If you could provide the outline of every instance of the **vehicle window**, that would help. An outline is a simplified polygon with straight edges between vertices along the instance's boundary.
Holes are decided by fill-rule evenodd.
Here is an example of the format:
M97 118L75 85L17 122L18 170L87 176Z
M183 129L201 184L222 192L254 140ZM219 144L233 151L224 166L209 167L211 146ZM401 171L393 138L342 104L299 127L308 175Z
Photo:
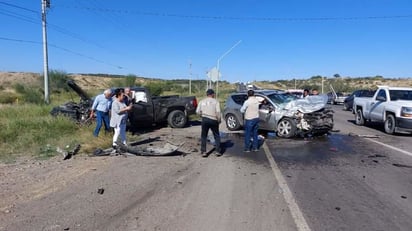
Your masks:
M240 105L244 105L243 104L245 100L246 102L247 96L246 94L236 94L238 95L233 95L231 96L234 102Z
M386 91L382 89L380 90L379 91L377 97L381 96L382 97L386 100L387 99L386 92Z
M274 103L278 105L287 103L289 102L297 99L297 97L291 94L270 94L272 95L268 95L268 98Z
M369 90L364 90L366 91L362 91L360 94L360 96L365 97L373 97L373 96L375 93L375 91Z
M404 90L390 90L389 92L391 101L402 100L412 100L412 91Z

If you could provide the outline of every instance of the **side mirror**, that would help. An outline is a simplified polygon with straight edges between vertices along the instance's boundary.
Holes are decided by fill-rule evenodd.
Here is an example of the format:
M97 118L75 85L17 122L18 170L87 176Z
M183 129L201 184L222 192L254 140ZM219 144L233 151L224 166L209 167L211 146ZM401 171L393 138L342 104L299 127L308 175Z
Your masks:
M386 100L386 98L382 96L377 96L376 99L378 101L385 102Z

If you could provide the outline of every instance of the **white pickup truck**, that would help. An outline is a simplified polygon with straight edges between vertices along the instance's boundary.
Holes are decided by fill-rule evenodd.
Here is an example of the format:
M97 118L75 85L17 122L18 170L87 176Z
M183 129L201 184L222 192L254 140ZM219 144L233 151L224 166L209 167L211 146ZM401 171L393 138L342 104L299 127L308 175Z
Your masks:
M386 133L391 134L398 132L412 132L412 88L400 87L379 86L373 97L363 97L359 98L355 97L353 107L355 114L355 123L358 125L363 125L369 121L384 123L384 129Z

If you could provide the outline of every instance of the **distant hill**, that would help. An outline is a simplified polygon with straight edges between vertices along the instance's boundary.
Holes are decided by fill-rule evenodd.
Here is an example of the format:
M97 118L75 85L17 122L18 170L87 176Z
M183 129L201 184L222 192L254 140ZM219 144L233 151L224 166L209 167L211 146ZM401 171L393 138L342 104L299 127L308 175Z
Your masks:
M324 92L328 92L330 83L334 87L336 91L347 92L347 93L360 88L373 89L380 85L397 86L412 87L412 78L385 78L381 76L374 77L335 77L329 78L323 77L323 82ZM262 88L269 89L300 89L307 88L311 89L316 88L321 91L322 83L322 76L315 76L310 78L305 79L255 81L250 83ZM42 79L43 78L39 73L21 72L0 72L0 90L4 91L10 89L16 83L39 86L43 86ZM77 84L86 90L91 89L103 89L109 87L113 79L128 76L100 74L66 74L71 78L76 81ZM136 84L144 86L147 81L154 82L164 80L142 77L136 77ZM176 83L177 84L185 84L184 82L189 80L179 79L181 80L168 80ZM230 86L230 89L236 89L236 84L225 82L224 84Z

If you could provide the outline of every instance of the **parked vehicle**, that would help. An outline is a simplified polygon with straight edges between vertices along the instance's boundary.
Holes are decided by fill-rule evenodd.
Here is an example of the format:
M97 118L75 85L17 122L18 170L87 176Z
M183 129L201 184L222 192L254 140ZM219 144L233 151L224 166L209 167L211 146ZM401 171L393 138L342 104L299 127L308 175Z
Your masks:
M384 124L384 129L386 133L391 134L398 132L412 132L412 88L380 86L372 98L355 97L353 107L355 111L355 123L358 125L363 125L369 121L380 122Z
M152 96L146 87L131 87L133 108L129 113L129 118L130 126L133 127L156 124L167 122L170 127L177 128L182 128L187 124L189 115L194 114L197 106L197 100L195 96L181 97L176 95L170 96ZM93 101L73 80L68 81L68 85L80 95L81 99L80 103L70 102L60 106L54 107L50 113L55 116L62 115L68 116L79 122L85 121L89 119L91 106Z
M292 94L286 93L282 91L272 90L256 90L255 95L261 103L259 113L260 122L259 123L259 130L275 131L279 137L288 138L298 135L310 134L317 135L322 135L330 131L333 127L333 111L326 107L327 99L325 95L311 96L303 99L299 99ZM247 97L247 92L238 92L230 94L226 101L223 112L223 117L225 120L227 128L232 131L241 129L244 124L244 119L240 109Z
M375 90L361 89L360 90L356 90L353 92L347 97L345 99L343 103L343 110L348 110L353 111L353 106L354 98L357 97L373 97Z
M343 93L339 92L336 92L332 85L330 85L331 92L328 93L328 103L333 104L343 104L346 97Z

